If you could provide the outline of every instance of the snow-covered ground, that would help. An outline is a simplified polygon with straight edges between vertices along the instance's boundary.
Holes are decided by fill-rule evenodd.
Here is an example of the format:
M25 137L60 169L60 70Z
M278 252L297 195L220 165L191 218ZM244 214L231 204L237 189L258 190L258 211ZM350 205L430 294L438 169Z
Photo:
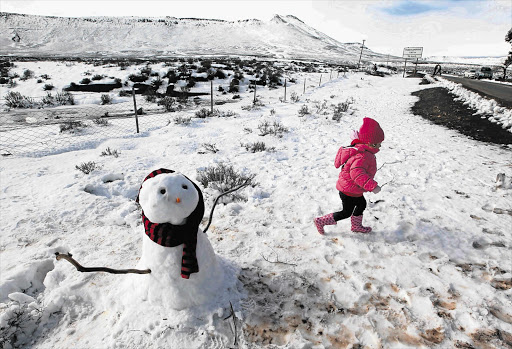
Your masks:
M237 117L194 119L189 126L172 124L132 138L109 139L97 147L39 157L8 157L1 160L1 197L0 332L3 337L15 331L19 345L34 348L222 348L226 347L341 348L370 348L453 347L504 348L512 346L512 185L512 149L475 141L410 113L416 98L410 93L433 85L419 85L419 79L403 79L401 75L382 78L355 73L312 87L302 96L302 86L295 87L301 101L281 103L279 90L263 91L259 97L264 105L252 110L240 109L253 99L247 92L239 103L219 106L221 110L235 110ZM143 300L137 292L151 275L118 275L102 273L81 273L65 261L55 261L54 252L70 252L83 266L134 267L140 258L143 229L139 208L134 201L144 177L152 170L163 167L179 171L195 181L201 170L224 163L247 175L254 174L257 185L240 191L246 200L217 205L208 235L226 273L226 290L210 303L178 311ZM338 148L349 143L350 130L359 128L364 116L377 119L387 135L379 154L376 179L383 188L379 194L366 194L368 205L363 221L375 230L368 235L351 232L348 220L326 228L326 236L319 235L312 221L314 217L342 209L335 185L339 171L332 166ZM333 107L326 108L327 114L317 113L315 106L341 103L353 98L352 108L337 122L332 119ZM265 121L276 122L289 130L280 136L260 136L258 127ZM250 153L240 144L263 142L276 151ZM92 160L102 167L87 175L75 169L75 165ZM217 194L212 188L203 188L208 213ZM108 147L121 153L118 158L99 156ZM216 153L204 152L203 143L213 143L220 150ZM300 118L298 111L306 104L311 113ZM497 186L496 177L504 172L505 184ZM16 327L16 318L24 327Z
M506 129L510 132L512 132L512 110L501 106L496 100L483 97L477 93L464 88L462 84L449 81L440 77L435 80L430 76L426 75L427 80L447 89L456 96L456 100L460 100L471 108L475 110L475 116L487 117L491 122L499 124L502 128ZM492 82L490 79L486 81Z

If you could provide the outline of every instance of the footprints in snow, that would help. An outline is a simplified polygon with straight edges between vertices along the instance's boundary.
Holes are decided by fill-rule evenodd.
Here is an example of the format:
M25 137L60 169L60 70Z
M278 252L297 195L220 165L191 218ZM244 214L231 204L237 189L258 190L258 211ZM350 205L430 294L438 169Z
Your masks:
M98 196L102 196L107 198L111 198L113 196L123 195L115 186L108 184L118 181L124 181L124 174L120 173L110 173L105 175L101 179L101 183L97 184L87 184L84 189L84 191L90 194Z

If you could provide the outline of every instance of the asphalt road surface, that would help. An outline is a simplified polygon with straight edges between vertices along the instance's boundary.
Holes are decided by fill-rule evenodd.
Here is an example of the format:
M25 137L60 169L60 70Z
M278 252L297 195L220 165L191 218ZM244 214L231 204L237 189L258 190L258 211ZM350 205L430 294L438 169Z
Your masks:
M512 85L509 85L479 80L466 78L449 76L443 75L442 77L448 80L462 84L466 88L480 94L485 96L496 100L502 107L512 108Z

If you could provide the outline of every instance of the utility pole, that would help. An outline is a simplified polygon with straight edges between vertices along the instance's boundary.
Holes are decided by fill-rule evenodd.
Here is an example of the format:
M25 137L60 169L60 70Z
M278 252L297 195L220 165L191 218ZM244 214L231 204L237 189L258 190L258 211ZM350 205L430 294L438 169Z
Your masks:
M363 38L363 42L361 48L360 56L359 58L358 69L360 69L360 64L363 50L365 41Z

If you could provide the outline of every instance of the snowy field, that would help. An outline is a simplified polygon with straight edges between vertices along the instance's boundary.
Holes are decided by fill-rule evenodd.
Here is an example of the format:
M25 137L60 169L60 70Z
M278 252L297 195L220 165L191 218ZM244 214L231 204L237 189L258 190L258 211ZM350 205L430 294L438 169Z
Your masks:
M512 147L480 143L411 114L410 109L417 99L410 93L434 85L419 85L420 79L403 79L401 74L384 78L355 73L310 89L296 102L279 102L280 94L270 90L259 96L263 105L251 111L239 108L250 104L252 96L244 93L241 102L218 107L237 112L236 117L195 119L188 126L172 124L131 138L109 139L96 147L39 157L8 157L1 160L1 201L2 219L0 250L0 341L15 332L17 339L15 346L35 348L406 348L506 348L512 346L512 185ZM178 311L143 300L137 292L152 275L118 275L102 273L81 273L65 261L55 261L55 252L69 252L83 265L133 269L140 258L143 229L139 207L134 201L144 177L157 168L173 169L196 181L199 171L224 163L247 175L255 175L256 186L238 192L246 199L217 205L208 235L225 273L223 292L206 304ZM383 188L379 194L365 194L368 202L364 223L374 228L372 234L351 233L349 220L327 227L325 236L318 235L312 218L342 209L335 185L339 173L333 164L338 147L349 144L350 131L359 128L364 116L376 119L387 136L377 157L379 169L375 178ZM259 126L265 121L278 123L288 130L280 136L260 136ZM353 98L354 103L338 122L332 120L333 106ZM76 170L75 166L91 160L102 167L87 175ZM203 187L207 216L219 192ZM240 145L261 142L275 150L252 153ZM118 150L119 157L99 156L107 148ZM203 143L215 144L219 151L214 153L204 151ZM299 118L299 110L306 104L310 113ZM505 184L495 182L499 173L505 173ZM325 102L325 114L315 107Z

